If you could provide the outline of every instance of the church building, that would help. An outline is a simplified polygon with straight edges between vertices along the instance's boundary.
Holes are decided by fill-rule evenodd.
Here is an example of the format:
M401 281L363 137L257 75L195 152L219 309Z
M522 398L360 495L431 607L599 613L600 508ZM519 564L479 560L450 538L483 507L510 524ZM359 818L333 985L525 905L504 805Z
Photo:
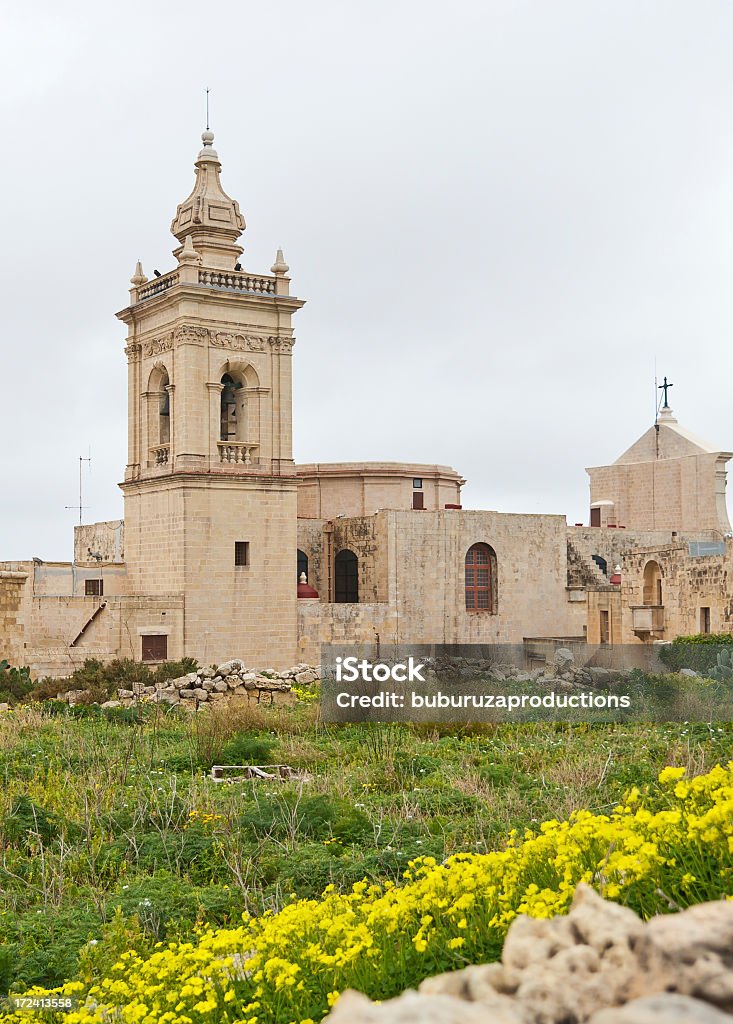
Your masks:
M129 657L153 663L190 656L206 667L239 656L250 666L281 669L299 662L319 663L322 643L648 642L687 632L733 628L730 529L725 500L726 463L732 455L704 443L680 427L666 403L657 422L611 466L590 468L590 525L568 526L564 516L511 514L463 508L461 474L448 466L391 462L295 465L292 452L293 318L305 301L294 296L282 250L267 274L243 270L240 238L246 226L238 204L223 190L212 132L204 132L192 192L178 207L170 228L177 241L174 269L148 280L138 262L126 306L116 315L127 331L124 345L128 377L128 459L123 482L124 520L76 527L74 562L0 562L0 655L38 675L67 675L87 658Z

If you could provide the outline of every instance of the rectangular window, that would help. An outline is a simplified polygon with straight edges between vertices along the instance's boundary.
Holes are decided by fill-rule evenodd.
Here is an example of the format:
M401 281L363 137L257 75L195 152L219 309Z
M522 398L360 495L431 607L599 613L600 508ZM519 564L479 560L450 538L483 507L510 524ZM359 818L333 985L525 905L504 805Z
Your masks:
M92 596L99 597L103 596L104 589L103 584L103 579L87 579L85 582L85 596Z
M700 607L700 632L704 634L710 633L710 607Z
M144 635L141 637L142 645L142 661L163 661L167 660L168 637L165 635Z
M237 541L235 544L235 566L248 566L250 563L250 544L246 541Z
M413 478L413 483L412 485L414 490L423 490L423 482L422 478Z
M413 510L424 510L424 496L423 492L419 491L414 491L412 498L412 506Z
M603 609L600 613L600 644L608 644L610 635L609 624L609 612Z

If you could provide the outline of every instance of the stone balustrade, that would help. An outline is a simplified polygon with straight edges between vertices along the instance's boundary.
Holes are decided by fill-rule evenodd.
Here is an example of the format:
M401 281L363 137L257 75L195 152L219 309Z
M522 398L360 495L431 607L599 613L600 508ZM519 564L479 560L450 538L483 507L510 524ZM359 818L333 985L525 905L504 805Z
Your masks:
M244 272L199 269L198 276L199 284L205 285L214 288L240 291L249 293L274 295L276 291L276 277L255 275Z
M175 270L152 280L137 289L137 301L139 302L159 294L178 283L179 279L179 271Z
M229 464L249 465L258 462L256 455L259 448L258 444L250 442L239 442L224 441L218 442L219 456L220 463Z
M166 466L169 464L170 456L170 444L165 444L154 447L150 449L151 458L153 459L156 466Z

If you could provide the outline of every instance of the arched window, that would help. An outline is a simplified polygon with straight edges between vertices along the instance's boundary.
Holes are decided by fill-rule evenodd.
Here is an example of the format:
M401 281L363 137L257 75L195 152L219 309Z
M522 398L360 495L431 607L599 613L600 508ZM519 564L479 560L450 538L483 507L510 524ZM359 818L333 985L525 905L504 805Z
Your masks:
M335 581L334 600L338 603L358 603L358 558L352 551L345 549L337 553L335 560Z
M643 578L643 605L659 606L663 606L662 589L662 578L661 569L658 563L652 560L647 563L644 569Z
M221 420L220 441L235 441L242 440L240 433L243 426L243 421L244 404L238 396L238 391L243 387L242 383L226 372L221 379L222 390L221 395Z
M297 549L297 581L299 582L302 574L305 573L307 580L308 576L308 557L306 553L300 549Z
M466 553L465 562L465 601L467 610L495 613L497 609L497 581L496 556L493 550L488 544L478 543L471 546Z
M150 374L146 395L147 407L146 423L147 439L147 446L150 451L151 465L166 465L169 461L169 448L172 436L171 421L171 391L169 375L165 365L156 364Z
M162 383L163 393L160 397L159 426L159 438L160 444L165 444L170 442L171 435L170 426L170 395L167 389L169 383L167 373Z

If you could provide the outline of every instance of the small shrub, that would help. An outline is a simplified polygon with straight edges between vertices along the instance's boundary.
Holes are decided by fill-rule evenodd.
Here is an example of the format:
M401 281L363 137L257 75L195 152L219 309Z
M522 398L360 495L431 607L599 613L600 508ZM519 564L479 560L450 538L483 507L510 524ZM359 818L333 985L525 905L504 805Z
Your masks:
M30 677L30 668L21 668L11 667L4 658L0 663L0 702L14 705L24 699L34 686Z
M273 737L247 734L238 734L233 737L221 748L221 763L227 765L263 765L271 762L272 753L278 742Z

